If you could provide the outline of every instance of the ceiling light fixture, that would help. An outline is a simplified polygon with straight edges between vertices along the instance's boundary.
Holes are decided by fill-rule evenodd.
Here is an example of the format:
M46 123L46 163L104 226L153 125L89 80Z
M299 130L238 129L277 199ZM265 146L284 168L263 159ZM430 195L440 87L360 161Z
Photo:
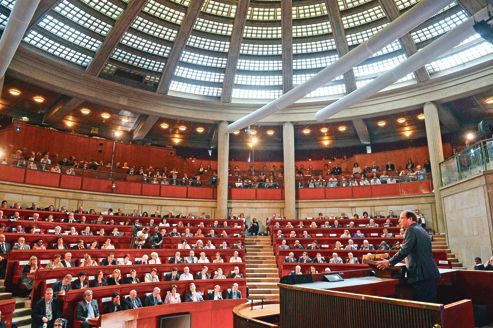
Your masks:
M327 133L328 132L328 128L326 127L322 127L320 130L321 133Z
M311 133L311 130L308 128L304 128L302 131L303 134L307 135Z
M476 138L476 134L473 132L467 132L465 136L466 140L468 141L472 141Z
M160 124L160 127L163 129L168 129L169 128L169 124L165 122L164 122Z
M183 132L187 130L187 126L183 125L181 125L178 127L179 131L182 131Z
M486 104L489 105L493 105L493 96L491 96L486 98L482 101Z
M22 94L21 90L20 90L16 88L12 88L8 90L9 94L13 96L20 96Z
M92 111L88 108L81 108L80 111L83 115L89 115L91 112Z
M407 120L403 117L401 117L397 119L397 122L400 124L404 124L406 121Z
M126 123L130 122L130 118L126 116L124 117L122 117L121 121L123 122L121 123Z
M200 126L196 128L196 132L199 133L203 133L205 130L205 128Z
M178 144L181 143L182 139L178 138L179 137L174 137L171 139L174 144Z
M424 113L421 113L417 115L417 118L420 120L424 120L425 118L425 117Z
M107 118L108 120L111 116L112 115L106 112L102 112L104 113L101 113L101 117L106 120Z
M322 144L327 147L328 146L330 145L330 140L326 139L327 140L322 140Z
M38 103L40 104L45 102L45 98L43 96L37 95L32 98L34 102Z
M65 120L64 123L66 127L70 128L74 126L74 122L70 120Z
M22 119L21 120L25 122L29 121L29 117L25 116L24 116L20 118Z
M273 129L270 129L266 131L266 134L270 136L272 136L276 133L275 132Z
M115 138L119 138L122 137L123 133L121 130L115 130L114 133Z
M345 132L347 130L347 126L343 125L342 125L338 127L338 131L343 132Z
M241 131L237 130L233 132L234 135L238 135L241 133L239 132Z
M386 125L386 121L382 120L380 121L378 121L377 124L379 127L385 127Z

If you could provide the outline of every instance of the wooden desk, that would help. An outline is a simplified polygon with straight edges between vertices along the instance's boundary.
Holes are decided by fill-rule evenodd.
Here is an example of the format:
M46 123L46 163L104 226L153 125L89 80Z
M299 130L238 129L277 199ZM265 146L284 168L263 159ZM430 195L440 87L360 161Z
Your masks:
M4 321L7 325L8 328L10 328L12 323L13 313L14 313L16 300L14 299L9 299L5 300L0 300L1 321Z

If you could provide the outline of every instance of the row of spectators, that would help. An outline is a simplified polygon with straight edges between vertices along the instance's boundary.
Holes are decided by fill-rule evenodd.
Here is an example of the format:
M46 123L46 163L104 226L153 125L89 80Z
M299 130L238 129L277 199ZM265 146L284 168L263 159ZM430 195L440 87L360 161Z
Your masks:
M487 261L489 262L484 263L480 257L475 257L474 262L475 260L474 266L474 270L482 270L493 271L493 256Z
M396 250L400 249L401 244L397 240L393 245L389 245L386 241L381 241L380 244L376 247L367 240L363 240L362 244L355 244L353 239L347 240L347 245L344 246L341 241L337 241L332 245L324 245L324 249L343 250L362 250L366 251L381 250ZM291 249L296 250L296 249L303 250L301 249L316 250L321 249L321 248L316 240L306 245L301 244L299 240L295 240L294 244L288 245L285 239L283 239L278 247L279 250L287 250Z
M333 252L331 258L327 259L318 252L314 258L308 256L307 252L303 252L303 255L298 258L296 258L293 252L290 252L288 256L284 260L285 263L315 263L322 264L320 263L341 264L360 264L359 259L350 252L347 254L347 258L343 259L344 258L339 257L338 253Z
M291 231L288 235L283 234L281 230L278 230L274 237L281 239L284 238L297 238L297 237L306 239L313 238L313 236L309 234L306 230L301 233L303 234L297 235L295 231ZM387 228L383 228L381 233L374 233L373 237L388 238L392 238L394 237L399 238L403 238L404 233L404 229L400 229L399 234L394 235L393 233L389 232ZM367 237L367 234L363 233L361 229L358 229L353 233L346 229L339 237L344 239L351 238L363 238ZM317 233L316 237L323 237L323 233ZM335 233L331 233L327 236L332 237L336 237Z

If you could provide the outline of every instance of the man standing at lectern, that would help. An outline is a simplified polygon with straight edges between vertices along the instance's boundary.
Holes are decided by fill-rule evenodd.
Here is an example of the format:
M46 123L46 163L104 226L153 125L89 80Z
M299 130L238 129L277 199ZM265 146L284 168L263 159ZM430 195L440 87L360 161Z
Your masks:
M406 230L404 240L400 250L391 259L380 261L377 266L381 270L395 265L404 259L406 264L407 272L407 278L413 289L414 300L425 302L437 302L437 288L436 283L440 275L438 268L433 258L431 238L418 222L416 214L411 211L404 211L400 213L399 223L400 227Z

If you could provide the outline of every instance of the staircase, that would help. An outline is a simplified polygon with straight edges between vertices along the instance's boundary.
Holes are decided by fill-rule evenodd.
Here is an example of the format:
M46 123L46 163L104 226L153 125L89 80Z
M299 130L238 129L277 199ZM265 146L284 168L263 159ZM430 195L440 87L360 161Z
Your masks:
M21 298L15 297L16 301L16 309L15 307L12 323L16 324L20 328L27 327L31 327L31 315L30 300L27 298ZM5 280L1 279L0 282L0 300L10 299L13 297L12 293L6 292Z
M249 289L249 299L256 300L264 299L264 301L279 301L279 291L277 284L279 281L279 274L273 248L271 244L271 240L269 236L248 236L245 238L246 254L246 272L247 286Z
M433 237L432 245L432 249L437 250L446 250L447 254L447 259L451 264L453 269L465 269L465 268L461 262L457 259L455 255L449 248L446 238L445 234L434 234Z

